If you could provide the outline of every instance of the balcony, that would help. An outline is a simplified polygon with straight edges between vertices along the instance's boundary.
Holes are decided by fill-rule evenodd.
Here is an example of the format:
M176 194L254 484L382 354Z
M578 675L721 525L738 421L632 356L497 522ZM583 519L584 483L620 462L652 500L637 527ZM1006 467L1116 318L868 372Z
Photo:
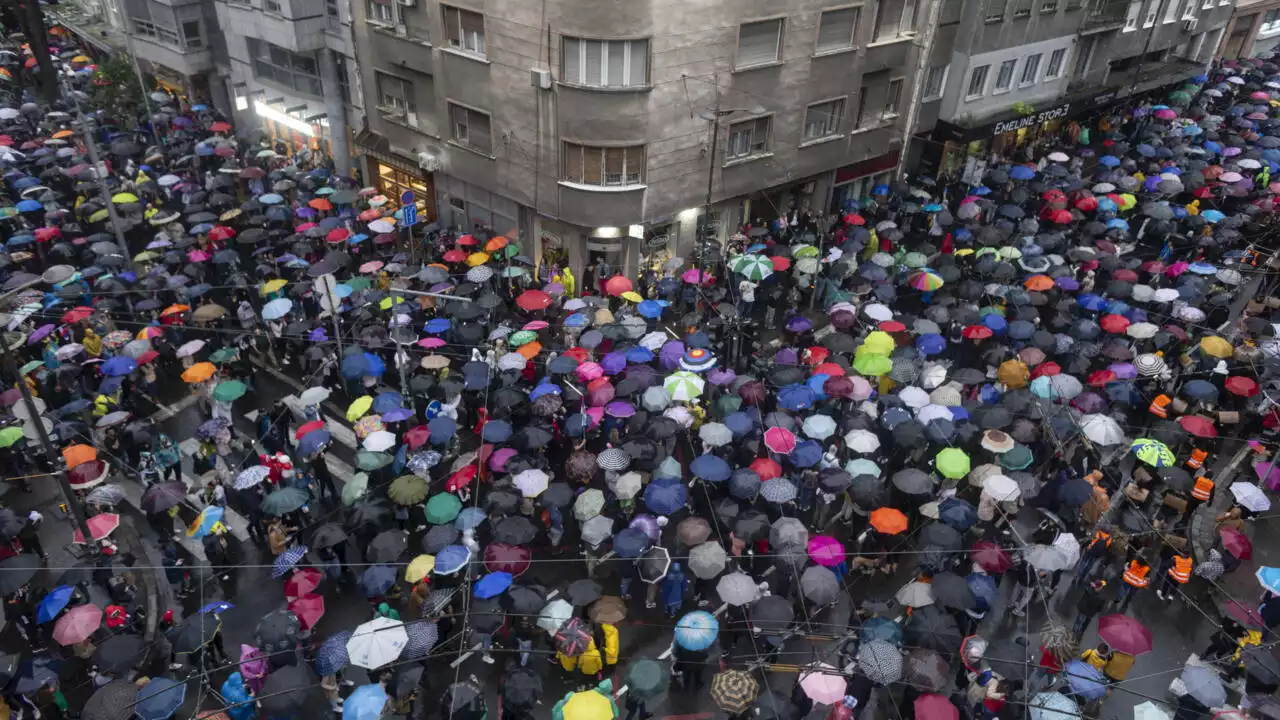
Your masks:
M152 36L139 32L133 32L134 49L138 58L173 70L187 76L194 76L212 70L214 66L212 50L205 44L200 47L192 47L190 43L183 43L177 36L166 37L164 32Z
M1082 23L1081 32L1093 32L1119 28L1125 24L1129 6L1128 0L1093 0L1089 5L1088 11Z
M324 9L319 2L297 2L287 5L275 0L225 0L220 4L219 15L226 18L230 33L263 39L294 52L312 52L326 47L326 31L329 25Z

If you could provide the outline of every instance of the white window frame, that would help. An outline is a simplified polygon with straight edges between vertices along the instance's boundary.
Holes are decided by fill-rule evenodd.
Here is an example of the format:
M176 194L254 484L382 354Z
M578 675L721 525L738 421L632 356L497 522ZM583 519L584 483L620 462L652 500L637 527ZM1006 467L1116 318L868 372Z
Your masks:
M485 31L486 21L484 13L453 5L441 4L441 16L445 39L450 49L483 58L486 54L486 44ZM464 12L479 17L480 29L479 34L474 31L468 33L463 27ZM456 38L451 34L451 30L456 31ZM396 3L401 0L391 0Z
M1134 0L1128 4L1123 32L1131 32L1136 30L1142 13L1142 4L1141 0Z
M415 96L416 89L414 84L411 80L375 69L374 84L376 105L379 110L394 117L399 117L406 123L416 128L419 124ZM384 82L393 82L399 84L399 96L384 92Z
M977 99L986 95L987 85L990 79L990 64L985 64L971 68L966 79L965 92L965 101ZM972 92L975 77L979 74L981 70L981 86L977 92Z
M651 68L650 55L651 41L648 37L606 40L574 36L563 36L561 51L561 81L577 87L609 90L614 89L632 89L649 87L649 73ZM598 43L601 56L600 75L600 82L595 84L588 82L587 71L587 57L592 43ZM612 45L621 43L623 47L622 83L613 83L609 67ZM644 75L641 83L631 84L637 43L644 43ZM577 52L577 77L570 77L570 66L566 59L575 48Z
M1215 0L1204 0L1202 7L1202 9L1212 9L1215 5Z
M1045 73L1043 79L1047 81L1060 78L1064 73L1068 57L1068 48L1059 48L1051 52L1048 63L1045 68ZM1055 71L1055 58L1057 62Z
M1149 29L1155 26L1159 9L1159 0L1148 0L1148 5L1142 27L1145 29Z
M395 2L399 0L391 0L387 3L380 3L375 0L366 0L366 21L373 24L389 27L393 26L395 22L395 13L391 2Z
M1056 12L1058 8L1058 0L1042 0L1039 11L1042 14L1051 14Z
M931 66L927 72L925 85L922 91L922 102L932 101L942 98L946 90L946 84L949 74L949 63L939 66ZM929 93L932 82L933 75L936 70L941 70L940 80L937 84L937 89L935 93Z
M823 9L819 14L818 24L815 32L814 56L823 56L857 49L857 35L861 19L862 5L847 5ZM846 11L853 11L853 23L847 45L824 49L819 46L824 20L829 13L843 12Z
M1040 68L1043 58L1043 53L1033 53L1025 58L1023 62L1022 72L1019 74L1018 87L1021 88L1032 86L1038 82L1040 78ZM1030 80L1027 79L1027 74L1029 70L1032 75Z
M1164 16L1162 20L1162 24L1168 24L1177 21L1179 17L1179 4L1180 0L1165 0L1166 4L1164 11Z
M773 114L767 114L741 120L730 124L728 130L724 156L726 163L772 154L773 126ZM744 151L740 152L733 151L737 141L735 128L739 128L750 124L751 136ZM755 136L761 120L766 121L765 138L763 143L757 143ZM757 149L752 149L758 144L763 146Z
M898 77L896 78L891 78L886 86L885 102L880 113L881 122L890 120L900 115L901 106L903 95L905 88L905 77ZM894 87L897 83L897 93L894 92Z
M1184 4L1183 11L1181 15L1181 20L1188 20L1196 18L1196 0L1183 0Z
M493 124L492 115L488 112L452 101L448 101L447 107L449 114L450 129L449 134L450 141L454 144L486 156L493 156ZM489 132L488 149L471 143L471 120L470 116L473 112L488 118ZM458 130L460 125L455 117L455 110L462 110L467 112L467 122L463 125L465 138L460 140Z
M780 62L782 58L784 40L786 29L786 16L780 16L744 22L739 24L734 56L734 71L747 70L755 68L772 66ZM739 64L739 60L741 51L742 31L745 26L764 24L765 23L777 23L774 57L770 60L766 60L746 65Z
M992 89L993 95L1009 92L1013 86L1017 68L1018 58L1002 61L997 68L997 72ZM1001 81L1007 67L1008 73L1007 80L1003 85Z
M596 146L562 139L561 149L562 159L560 181L588 188L628 188L644 186L647 157L647 148L644 144ZM607 170L607 158L609 150L623 150L623 168L617 182L610 182ZM574 178L569 176L567 159L574 151L581 154L583 173L581 178ZM598 162L600 183L587 183L586 169L589 159ZM633 174L628 166L628 160L634 152L639 152L639 168Z
M806 106L802 129L801 144L842 136L841 128L843 124L846 105L846 97L837 97L811 103ZM810 125L822 123L826 129L822 134L814 135L809 134ZM813 124L809 115L816 111L822 114ZM834 111L825 108L822 106L833 106Z

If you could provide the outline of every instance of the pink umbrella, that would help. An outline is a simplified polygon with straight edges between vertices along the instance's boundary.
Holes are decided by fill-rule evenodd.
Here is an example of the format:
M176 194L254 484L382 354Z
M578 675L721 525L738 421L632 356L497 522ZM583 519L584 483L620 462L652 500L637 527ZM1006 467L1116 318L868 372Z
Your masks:
M595 362L587 362L579 365L575 371L579 379L585 382L589 382L603 376L604 372L602 366Z
M549 328L549 324L545 321L539 320L535 320L527 323L520 329L524 330L533 331Z
M797 443L795 435L791 431L781 427L773 427L766 430L764 437L765 445L773 452L781 454L788 454L795 449Z
M193 250L188 253L188 259L192 262L201 262L209 260L210 256L208 253L202 250Z
M432 349L442 347L447 344L443 339L436 337L431 337L427 338L423 338L416 343L424 349Z
M112 513L105 513L91 517L87 520L87 524L94 540L97 541L107 537L120 525L119 515ZM73 536L73 542L77 544L85 544L84 537L80 530L76 530Z
M713 280L715 276L704 270L693 268L685 271L680 278L686 283L693 284L706 283Z
M1268 461L1254 463L1254 469L1260 481L1270 490L1274 491L1280 489L1280 464Z
M1157 118L1165 120L1171 120L1176 118L1177 114L1174 110L1167 108L1155 111L1154 116Z
M603 418L604 414L604 410L603 406L597 406L593 407L590 407L583 412L591 419L593 428L599 425Z
M1164 272L1169 277L1176 277L1186 272L1189 268L1189 263L1182 261L1177 261L1167 267Z
M500 472L504 472L507 464L518 452L512 448L504 448L494 451L489 460L489 465L491 469Z
M826 535L817 535L810 539L807 546L808 556L818 564L827 567L834 567L840 564L845 558L845 551L842 544L836 538Z
M853 382L853 393L849 396L852 400L861 402L870 398L873 390L871 384L864 378L860 376L845 376Z
M240 668L245 684L255 694L260 693L269 670L266 657L260 650L253 646L242 644L240 648Z
M819 663L800 678L799 682L806 695L815 702L827 705L833 705L843 700L847 687L847 682L837 669L824 663Z
M55 625L53 634L55 641L64 646L73 645L87 640L100 626L103 614L102 610L95 605L85 604L76 606L65 612Z
M359 272L364 273L372 273L378 271L383 267L384 263L381 261L373 261L367 262L359 266Z
M606 382L591 388L588 392L588 404L594 407L604 407L614 400L616 392L614 387L610 384Z

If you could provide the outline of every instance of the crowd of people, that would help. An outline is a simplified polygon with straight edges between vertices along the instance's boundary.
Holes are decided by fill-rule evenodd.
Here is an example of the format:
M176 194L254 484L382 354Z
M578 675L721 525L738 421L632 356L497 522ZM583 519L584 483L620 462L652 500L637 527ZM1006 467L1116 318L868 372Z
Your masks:
M93 60L54 35L65 100L52 108L35 103L36 61L24 44L0 50L8 105L0 110L0 284L6 321L0 459L8 485L0 521L0 588L13 652L0 655L8 712L96 720L291 717L326 706L349 720L388 715L636 720L669 706L773 720L900 717L926 719L1099 716L1105 703L1146 718L1279 717L1280 665L1271 628L1280 622L1280 570L1252 560L1280 474L1276 467L1274 221L1280 151L1280 67L1266 59L1228 65L1107 111L1093 132L1060 137L1048 153L991 163L980 186L919 176L880 186L829 220L788 210L629 277L601 262L579 272L533 256L516 231L469 228L407 236L396 201L280 144L247 140L215 109L157 92L151 110L92 107ZM1209 644L1187 659L1147 626L1181 607ZM1142 655L1165 652L1153 668L1174 680L1166 697L1137 696L1125 683ZM53 522L29 501L64 473L70 491ZM225 584L262 554L280 588ZM237 617L239 593L279 597L279 608L260 617ZM70 668L83 669L94 689L81 704L63 692ZM336 628L325 606L359 606L362 623ZM1244 565L1260 586L1244 596L1225 587ZM988 656L991 645L1016 638L1025 659ZM272 375L303 388L289 399L271 393ZM253 637L229 653L224 633Z

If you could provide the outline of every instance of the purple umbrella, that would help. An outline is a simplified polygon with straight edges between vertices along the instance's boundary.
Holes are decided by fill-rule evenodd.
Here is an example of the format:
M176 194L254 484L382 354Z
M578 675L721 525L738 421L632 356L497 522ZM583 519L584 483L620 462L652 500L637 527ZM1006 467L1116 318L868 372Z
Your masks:
M1078 396L1072 400L1072 405L1084 413L1096 413L1103 412L1107 407L1107 403L1099 394L1092 392L1085 392Z
M1268 461L1262 461L1254 464L1254 469L1259 479L1268 489L1273 490L1280 489L1280 464Z
M798 364L798 355L794 349L788 347L780 350L775 354L774 360L775 364L794 365Z
M1069 277L1057 277L1055 283L1060 289L1068 291L1074 291L1078 290L1080 286L1078 281L1076 279Z
M609 403L604 409L605 413L613 417L626 418L633 416L636 411L632 405L623 401L615 401Z
M547 285L543 288L543 291L551 295L564 295L567 289L560 283L554 282Z
M736 374L732 369L716 368L711 371L706 379L714 385L726 386L732 383L737 378Z
M381 418L383 422L394 422L406 420L413 416L413 411L405 408L395 408L382 415Z
M661 535L661 529L654 516L646 513L642 513L635 516L628 525L628 528L637 529L644 533L655 544L659 542Z
M308 333L308 340L314 342L328 341L327 334L325 328L317 328Z
M508 462L517 455L517 451L512 448L508 448L504 447L494 451L490 457L489 462L490 469L501 472L505 470Z
M659 355L659 360L664 370L674 370L678 368L679 364L685 353L685 346L681 341L675 340L671 340L664 344L660 350Z
M614 351L604 356L600 362L601 367L607 375L615 375L620 373L627 367L626 353L623 351Z
M264 683L269 670L266 656L257 648L243 643L240 648L241 652L240 659L240 669L246 686L250 688L255 694L261 692Z
M786 321L785 329L791 332L803 332L812 329L813 325L812 321L802 315L797 314L792 316Z
M1108 369L1115 373L1118 378L1127 380L1136 378L1138 374L1136 367L1131 363L1117 363L1110 365Z
M307 206L303 206L296 209L295 213L298 217L305 218L313 217L318 213L312 208Z
M55 328L55 324L47 324L40 327L31 333L27 341L28 346L34 344L49 336Z

